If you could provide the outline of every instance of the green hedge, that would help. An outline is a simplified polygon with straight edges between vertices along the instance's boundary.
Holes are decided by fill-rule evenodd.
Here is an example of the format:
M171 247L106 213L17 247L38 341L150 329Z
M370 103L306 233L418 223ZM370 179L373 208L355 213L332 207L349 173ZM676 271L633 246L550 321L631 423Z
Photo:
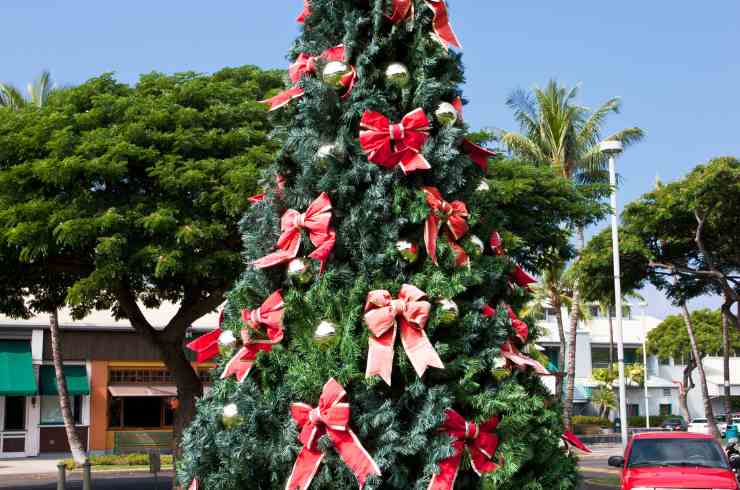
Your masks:
M672 419L679 418L683 420L683 417L672 415L663 416L659 415L650 415L650 426L653 428L658 427L667 419ZM646 425L646 417L642 416L634 416L628 418L628 427L635 428L644 428Z
M598 426L601 428L612 428L614 424L610 421L608 419L596 416L573 416L572 421L573 425L593 425Z
M109 455L91 456L89 459L92 466L149 466L149 458L148 454L142 453L133 453L122 455ZM161 455L161 466L172 465L172 455ZM73 459L67 459L63 461L68 470L75 470L78 466Z

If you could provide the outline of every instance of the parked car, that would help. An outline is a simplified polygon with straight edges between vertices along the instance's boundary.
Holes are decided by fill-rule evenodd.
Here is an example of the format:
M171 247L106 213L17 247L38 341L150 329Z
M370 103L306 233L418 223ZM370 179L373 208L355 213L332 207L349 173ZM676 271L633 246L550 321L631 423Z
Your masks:
M722 414L723 415L715 415L715 420L717 424L717 426L722 438L725 438L728 424L728 418L727 416Z
M660 427L663 429L674 431L687 431L687 425L682 417L675 417L673 418L668 418L663 421Z
M708 434L666 432L637 434L630 440L623 456L613 456L609 458L608 465L622 469L621 482L621 490L656 489L699 489L738 490L738 484L734 474L730 468L726 455L717 441Z
M692 419L688 426L687 431L691 433L708 434L707 418L696 418Z

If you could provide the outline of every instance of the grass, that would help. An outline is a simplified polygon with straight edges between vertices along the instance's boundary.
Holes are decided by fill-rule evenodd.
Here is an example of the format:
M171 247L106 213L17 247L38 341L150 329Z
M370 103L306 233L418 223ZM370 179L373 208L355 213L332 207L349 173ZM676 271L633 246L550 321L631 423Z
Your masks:
M119 470L149 468L149 454L137 453L136 454L91 456L89 459L92 466L100 470ZM172 455L160 455L162 469L172 469ZM69 471L79 468L73 459L65 459L63 462Z
M586 479L586 482L593 484L604 486L609 486L618 488L621 483L620 477L614 476L606 476L604 477L595 477Z

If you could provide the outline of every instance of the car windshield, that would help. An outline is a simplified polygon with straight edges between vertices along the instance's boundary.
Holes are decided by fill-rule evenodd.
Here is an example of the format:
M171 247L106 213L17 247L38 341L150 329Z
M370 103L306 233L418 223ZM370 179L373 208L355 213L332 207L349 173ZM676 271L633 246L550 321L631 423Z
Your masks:
M627 466L631 467L662 466L706 467L727 469L728 466L723 456L721 448L715 441L709 439L671 438L669 439L636 439L633 443Z

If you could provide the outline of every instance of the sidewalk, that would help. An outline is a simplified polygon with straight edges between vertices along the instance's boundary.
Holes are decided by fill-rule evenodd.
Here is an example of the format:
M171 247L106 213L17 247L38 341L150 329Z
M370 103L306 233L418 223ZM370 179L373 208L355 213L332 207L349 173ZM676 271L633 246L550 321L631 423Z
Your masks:
M65 453L54 453L36 457L29 458L9 459L0 459L0 476L32 475L36 477L52 475L57 475L57 463L61 460L72 456Z

